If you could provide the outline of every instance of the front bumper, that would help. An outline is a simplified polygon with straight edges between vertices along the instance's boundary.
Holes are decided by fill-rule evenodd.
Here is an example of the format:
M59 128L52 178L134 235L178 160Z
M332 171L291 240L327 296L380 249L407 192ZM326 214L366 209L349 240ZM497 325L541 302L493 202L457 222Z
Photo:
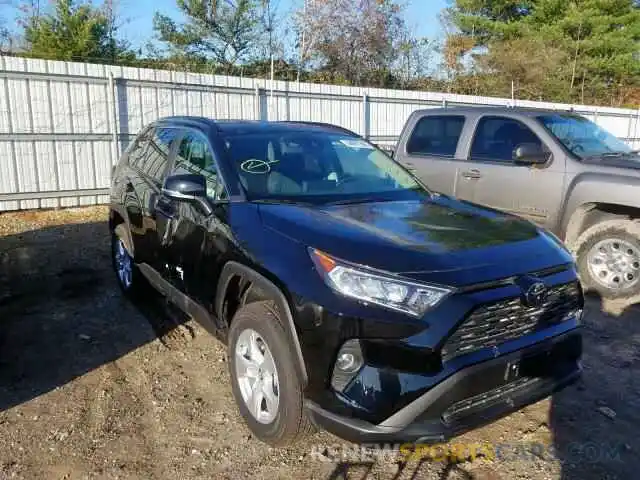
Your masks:
M523 349L489 360L469 366L456 372L383 421L377 424L334 413L322 408L315 402L307 400L305 405L314 423L344 439L358 443L401 442L438 443L477 427L488 423L548 396L577 380L581 373L580 359L582 348L581 334L578 328Z

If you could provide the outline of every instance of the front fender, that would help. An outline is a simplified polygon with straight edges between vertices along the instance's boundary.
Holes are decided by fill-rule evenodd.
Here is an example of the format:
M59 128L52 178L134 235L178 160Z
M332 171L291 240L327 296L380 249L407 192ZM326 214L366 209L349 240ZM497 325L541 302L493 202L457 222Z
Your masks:
M584 210L584 214L590 207L599 204L617 205L640 209L640 178L632 176L598 173L586 173L577 176L569 186L562 216L562 221L560 231L562 237L566 238L572 229L572 218L575 213Z
M223 319L222 312L225 295L231 281L235 276L239 276L243 279L252 282L272 300L276 303L278 309L285 318L283 318L283 325L288 332L296 361L296 368L304 386L308 381L308 377L299 339L290 307L288 302L282 290L271 281L256 271L238 262L231 261L226 263L221 273L217 287L215 311L218 318Z

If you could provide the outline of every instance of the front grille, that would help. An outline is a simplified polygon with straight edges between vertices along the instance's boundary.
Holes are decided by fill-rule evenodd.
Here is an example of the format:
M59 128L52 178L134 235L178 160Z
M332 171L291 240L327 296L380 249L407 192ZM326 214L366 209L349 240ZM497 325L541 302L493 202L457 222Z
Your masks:
M543 381L539 378L523 377L519 379L494 389L466 399L457 402L450 407L442 414L442 418L445 423L449 423L457 419L462 418L471 414L475 411L487 408L496 403L510 398L511 396L516 395L521 391Z
M581 292L577 282L551 287L542 306L538 308L523 305L520 298L513 298L480 307L471 313L445 343L441 352L444 361L449 359L503 343L540 330L560 321L570 312L580 307Z

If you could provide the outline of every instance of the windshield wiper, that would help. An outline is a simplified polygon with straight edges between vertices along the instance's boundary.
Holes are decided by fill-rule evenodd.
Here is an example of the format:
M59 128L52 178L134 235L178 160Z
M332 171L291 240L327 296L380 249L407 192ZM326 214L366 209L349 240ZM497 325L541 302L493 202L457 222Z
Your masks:
M631 154L634 152L604 152L602 153L596 154L585 157L587 159L608 158L618 158L626 156Z

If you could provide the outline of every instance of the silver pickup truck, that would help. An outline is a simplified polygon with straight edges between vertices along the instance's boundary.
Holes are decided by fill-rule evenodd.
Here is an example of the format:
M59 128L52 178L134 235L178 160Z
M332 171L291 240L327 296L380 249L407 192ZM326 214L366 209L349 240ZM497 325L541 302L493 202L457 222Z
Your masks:
M599 292L604 298L631 298L640 294L640 155L623 142L584 117L568 112L486 107L417 110L408 119L394 153L396 160L412 171L432 190L524 217L555 233L576 256L580 275L586 288Z

